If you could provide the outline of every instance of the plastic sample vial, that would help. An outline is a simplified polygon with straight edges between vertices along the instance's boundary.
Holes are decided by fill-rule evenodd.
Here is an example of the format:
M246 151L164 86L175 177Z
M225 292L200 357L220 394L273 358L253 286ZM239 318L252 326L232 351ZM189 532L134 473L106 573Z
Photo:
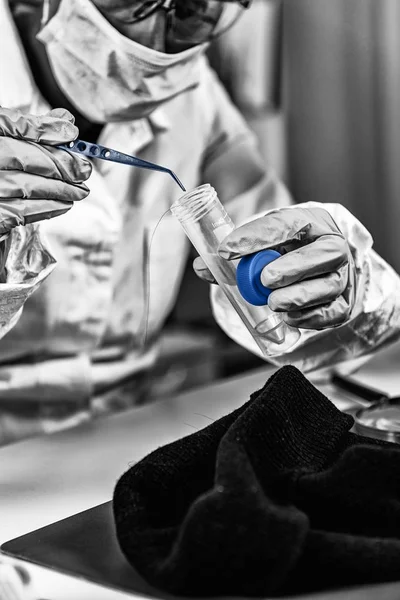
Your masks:
M281 314L271 311L267 304L267 298L263 306L256 306L246 301L240 292L237 283L237 267L241 260L227 260L218 255L218 248L223 239L234 230L235 226L217 196L216 192L210 185L206 184L187 193L171 206L171 212L180 222L186 234L192 243L254 339L265 357L286 353L300 338L299 330L288 325L283 320Z

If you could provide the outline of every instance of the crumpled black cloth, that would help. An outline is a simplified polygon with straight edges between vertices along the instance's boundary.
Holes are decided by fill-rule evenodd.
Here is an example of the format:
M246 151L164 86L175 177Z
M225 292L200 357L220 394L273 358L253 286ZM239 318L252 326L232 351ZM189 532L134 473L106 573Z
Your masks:
M343 414L294 367L283 367L244 406L200 431L155 451L125 473L116 485L113 502L116 530L120 546L128 560L150 584L170 593L189 596L254 596L279 595L345 585L400 580L400 446L362 437L349 432L354 422L351 416Z

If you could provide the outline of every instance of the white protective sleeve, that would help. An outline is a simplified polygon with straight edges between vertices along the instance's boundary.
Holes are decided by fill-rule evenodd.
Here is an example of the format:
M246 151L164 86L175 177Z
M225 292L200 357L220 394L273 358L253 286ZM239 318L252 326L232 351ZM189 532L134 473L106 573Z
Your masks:
M328 210L349 243L354 259L357 276L356 302L347 322L339 326L320 331L312 330L301 330L301 338L290 352L267 360L278 365L293 364L306 373L325 368L330 369L339 368L343 371L351 371L360 361L355 359L367 358L379 348L396 341L400 336L400 278L394 270L372 249L373 243L372 237L366 229L346 208L339 204L322 204L310 202L307 207L320 207ZM211 295L213 311L217 322L228 336L253 353L261 356L261 352L235 311L217 286L211 286Z
M39 233L38 225L17 226L10 234L11 244L6 263L7 278L6 282L0 284L0 338L5 336L17 322L21 314L25 302L54 269L56 262Z

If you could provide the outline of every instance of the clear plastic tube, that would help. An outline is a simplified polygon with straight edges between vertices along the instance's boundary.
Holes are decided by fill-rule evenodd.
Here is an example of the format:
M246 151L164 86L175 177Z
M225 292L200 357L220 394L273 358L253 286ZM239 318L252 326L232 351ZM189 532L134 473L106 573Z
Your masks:
M268 306L255 306L246 302L238 290L236 283L236 268L239 261L228 261L219 256L217 250L223 239L236 228L217 196L216 191L208 184L187 193L171 206L172 214L177 217L190 240L249 331L265 357L286 353L298 340L301 335L297 329L289 326L284 322L280 314L272 311Z

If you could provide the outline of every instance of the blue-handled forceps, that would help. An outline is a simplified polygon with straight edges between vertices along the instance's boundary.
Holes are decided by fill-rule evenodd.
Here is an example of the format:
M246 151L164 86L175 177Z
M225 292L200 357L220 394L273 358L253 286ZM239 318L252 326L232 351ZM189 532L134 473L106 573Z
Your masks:
M61 149L74 152L92 158L96 158L104 160L156 171L166 173L170 175L185 193L186 189L173 171L167 168L138 158L134 156L125 154L103 146L78 139L74 141L67 144L56 146Z

